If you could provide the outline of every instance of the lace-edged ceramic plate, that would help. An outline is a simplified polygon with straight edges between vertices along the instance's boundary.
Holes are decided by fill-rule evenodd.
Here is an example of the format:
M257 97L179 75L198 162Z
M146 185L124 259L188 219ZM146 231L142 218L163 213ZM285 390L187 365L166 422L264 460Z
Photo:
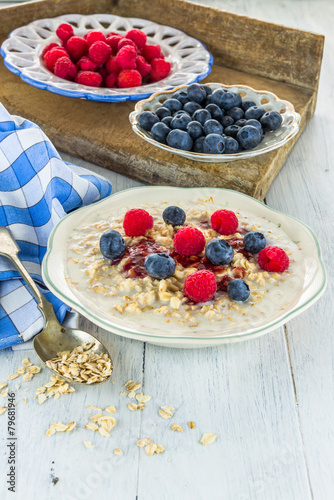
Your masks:
M283 214L244 194L231 190L216 188L181 188L162 186L148 187L144 186L121 191L97 203L77 210L61 219L53 229L49 238L47 252L43 260L42 271L44 282L53 293L60 299L97 325L118 335L156 344L174 347L204 347L251 339L267 333L277 328L309 307L320 298L326 287L326 276L318 241L312 230L301 222L287 215ZM106 220L110 215L122 213L132 207L144 207L149 210L148 205L158 205L162 211L163 202L172 205L179 204L184 207L202 202L245 213L252 221L258 216L280 230L296 245L299 254L295 269L290 268L286 285L291 292L290 298L284 294L282 288L279 289L283 297L284 307L278 306L276 298L268 299L264 314L256 318L253 310L248 312L244 321L225 323L218 321L206 325L189 327L170 326L161 318L154 315L154 319L136 314L128 316L110 314L110 305L106 306L101 295L94 293L88 297L77 291L69 279L68 268L69 257L67 242L82 224L86 226L94 222Z
M9 70L18 75L27 83L38 88L69 97L82 98L91 100L117 102L129 100L137 100L148 97L155 92L176 87L182 84L188 84L200 81L210 73L213 60L212 56L201 42L176 29L146 20L133 18L125 18L113 15L103 14L87 15L71 14L48 19L40 19L13 31L1 47L1 54L4 58L4 63ZM82 85L59 78L47 69L41 58L41 54L45 46L53 42L60 42L55 32L57 28L63 22L72 24L76 35L81 36L91 29L99 30L106 34L110 32L116 32L123 35L132 28L138 28L145 32L151 45L159 43L167 61L171 62L171 72L167 77L157 82L128 89L119 89L97 88Z
M176 149L161 143L153 139L151 133L145 130L139 125L138 116L142 111L154 111L161 106L166 99L170 98L179 90L186 89L186 84L169 91L161 91L154 94L149 98L141 101L135 105L135 109L129 116L134 132L142 138L153 145L170 152L196 161L211 162L229 162L235 160L249 158L277 149L285 144L296 135L299 129L300 119L300 115L295 111L294 107L290 102L280 99L274 94L268 91L259 91L244 85L226 85L218 83L209 83L208 85L214 90L218 88L224 88L240 94L244 101L249 100L253 101L267 111L275 110L281 113L283 121L280 127L275 131L267 132L261 142L256 148L238 153L232 154L206 154L198 153Z

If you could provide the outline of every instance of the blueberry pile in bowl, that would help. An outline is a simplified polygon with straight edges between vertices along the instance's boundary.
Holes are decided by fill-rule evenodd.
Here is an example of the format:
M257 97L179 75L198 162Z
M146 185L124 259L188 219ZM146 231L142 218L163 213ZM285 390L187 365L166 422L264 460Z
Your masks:
M221 162L252 157L280 147L298 133L300 117L290 102L280 99L274 94L268 91L258 91L244 85L225 85L216 83L204 84L195 83L190 85L183 85L173 90L157 92L149 98L139 102L129 117L134 131L145 140L160 148L196 161Z
M266 132L278 130L282 123L282 115L276 110L267 111L250 100L243 100L239 93L232 92L224 88L212 90L209 85L194 83L165 100L155 111L144 111L139 114L138 121L141 127L150 132L154 140L171 147L182 150L210 154L232 154L255 148L263 139Z

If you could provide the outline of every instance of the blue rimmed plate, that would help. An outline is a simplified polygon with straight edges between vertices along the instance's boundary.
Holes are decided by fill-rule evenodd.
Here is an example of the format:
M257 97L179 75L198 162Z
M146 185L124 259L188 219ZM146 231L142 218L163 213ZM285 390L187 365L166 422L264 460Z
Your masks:
M99 101L116 102L144 99L156 92L173 88L182 84L188 84L200 81L210 73L213 60L212 56L201 42L181 31L171 27L158 24L147 20L121 17L109 14L98 14L85 16L77 14L70 14L53 18L37 20L12 32L9 37L1 46L1 54L4 58L4 63L9 70L18 75L27 83L38 88L69 97L80 98ZM99 30L106 34L110 32L116 32L124 35L129 29L138 28L145 32L148 38L148 43L160 45L167 61L171 62L171 72L167 77L157 82L127 89L94 88L65 80L57 77L46 68L41 56L44 47L53 42L59 42L56 32L57 27L64 22L72 24L76 35L82 36L91 29Z

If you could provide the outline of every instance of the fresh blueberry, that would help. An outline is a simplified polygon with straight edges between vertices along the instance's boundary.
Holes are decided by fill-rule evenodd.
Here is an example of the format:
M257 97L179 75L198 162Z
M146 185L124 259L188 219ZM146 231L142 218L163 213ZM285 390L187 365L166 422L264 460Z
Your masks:
M239 125L237 126L242 127L246 125L247 124L247 120L245 119L241 119L237 121L236 120L235 125Z
M188 124L187 129L187 131L193 140L195 140L204 135L203 128L201 124L197 121L192 121Z
M227 111L226 114L234 119L234 121L237 121L243 118L244 114L244 112L241 108L237 107L233 107L233 108Z
M221 121L224 115L224 111L216 105L214 104L209 104L204 108L211 114L212 118L216 120Z
M250 119L254 119L259 120L265 112L266 111L262 108L257 106L252 106L245 111L245 119L249 120Z
M159 119L161 120L166 117L171 116L171 112L168 108L164 107L159 107L155 112Z
M205 138L203 142L203 149L204 153L213 154L220 154L224 152L225 147L225 143L224 139L221 135L217 134L210 134L205 137Z
M247 150L252 149L258 145L261 142L262 138L260 131L256 128L252 126L246 125L239 130L236 137L239 143L243 149Z
M106 257L113 260L117 259L123 256L125 252L126 248L125 242L122 236L118 231L114 230L109 230L101 235L100 242L99 244L101 253Z
M154 113L150 111L145 111L141 113L140 113L138 117L139 123L142 128L148 131L150 131L152 127L154 124L159 122L160 121L157 115Z
M256 254L266 247L266 240L263 234L259 232L253 231L247 232L243 239L243 245L246 250L247 251L253 254Z
M194 152L200 153L204 153L203 147L203 143L205 138L206 137L202 136L195 141L194 146L193 148Z
M183 225L186 219L186 215L185 211L181 208L176 206L168 206L163 212L162 216L165 223L174 226L178 226Z
M225 89L223 89L217 88L219 89L215 89L211 95L211 102L215 104L221 108L223 107L224 95L229 92Z
M282 123L282 117L280 113L276 111L272 110L263 114L260 120L263 127L265 131L273 131L279 128Z
M239 279L233 279L228 283L227 288L227 292L230 299L237 302L243 302L247 301L250 295L250 291L249 287L245 281L241 279L237 278Z
M198 110L202 109L201 105L195 102L191 101L190 101L183 106L183 110L185 111L191 115L197 110Z
M212 100L212 94L211 94L209 95L208 95L204 104L206 106L213 103Z
M160 121L169 127L171 127L171 125L170 125L173 118L172 116L168 116L164 118Z
M176 265L174 259L165 253L153 253L148 255L145 259L144 266L147 273L150 276L157 279L165 279L172 276L174 274Z
M211 115L208 110L204 109L200 109L195 111L192 116L193 120L200 122L203 126L206 121L211 119Z
M224 128L234 124L234 119L229 116L224 116L221 121L222 124Z
M223 132L223 127L218 121L213 119L209 119L204 123L204 127L203 125L205 135L213 134L217 134L221 135Z
M225 142L225 147L224 154L234 154L238 152L239 148L239 144L237 140L232 137L225 136L227 137L224 138Z
M231 245L225 240L221 238L214 238L207 243L205 249L205 254L210 263L214 265L227 265L233 260L234 256L234 251Z
M166 144L166 140L167 136L171 130L167 125L161 122L159 123L154 124L151 130L152 137L157 141L161 143Z
M179 100L180 101L182 105L187 104L185 103L190 102L190 100L186 92L181 90L177 92L173 95L174 98Z
M255 119L248 119L250 120L246 120L246 125L254 126L256 128L262 133L262 127L261 122Z
M193 143L193 141L189 134L183 130L175 129L170 132L167 137L167 143L170 147L187 151L190 151L192 147Z
M163 106L169 109L172 113L175 112L179 111L182 109L182 105L180 101L178 99L170 98L171 99L167 99L163 104Z
M208 96L212 94L212 90L211 87L205 84L201 84L201 87L204 88L205 92L206 92L206 96Z
M225 135L235 138L236 138L237 134L240 129L240 127L236 125L231 125L227 127L224 130Z
M187 114L185 113L181 113L183 114L176 114L173 118L171 122L171 128L174 129L186 130L188 124L192 121L191 117Z
M227 93L223 93L221 97L221 107L226 111L231 109L236 106L236 97L237 95L240 97L239 95L232 92L225 92Z
M243 102L242 101L241 108L243 109L244 113L248 108L256 106L256 103L252 101L248 100Z
M200 85L196 83L190 85L187 89L187 93L190 100L200 104L204 102L206 99L207 94L206 93L205 89Z

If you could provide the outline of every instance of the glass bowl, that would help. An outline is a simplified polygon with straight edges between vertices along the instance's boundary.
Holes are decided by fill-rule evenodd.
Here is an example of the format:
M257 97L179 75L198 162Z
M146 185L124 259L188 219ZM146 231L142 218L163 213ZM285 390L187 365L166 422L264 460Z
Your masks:
M3 43L1 47L1 54L8 69L21 77L23 81L35 87L68 97L81 98L98 101L118 102L143 99L158 91L173 88L182 84L188 84L200 81L210 73L213 60L212 56L201 42L174 28L158 24L147 20L132 18L126 18L109 14L99 14L89 15L69 14L53 18L36 20L25 26L15 29ZM48 70L41 58L41 54L45 46L53 42L60 42L55 32L60 23L68 23L73 25L75 34L81 36L91 29L102 31L103 33L116 32L123 35L130 29L138 28L145 32L150 44L160 44L165 57L171 64L171 72L167 77L157 82L127 89L94 88L59 78Z
M280 127L275 131L267 132L261 142L256 148L238 153L232 154L205 154L180 150L161 143L153 139L151 133L145 130L139 125L138 116L142 111L151 111L155 112L163 103L167 99L172 97L178 90L187 90L187 85L183 85L168 91L160 91L155 93L149 98L141 101L136 104L135 109L129 116L130 122L135 133L148 142L159 148L195 161L210 162L214 163L219 162L228 162L240 159L251 158L268 152L278 148L285 144L295 136L299 130L300 116L295 110L293 105L287 101L279 99L276 95L268 91L255 90L249 86L241 85L226 85L218 83L209 83L208 85L214 90L220 88L227 89L233 92L239 93L244 100L250 100L267 111L275 110L281 113L283 121Z

